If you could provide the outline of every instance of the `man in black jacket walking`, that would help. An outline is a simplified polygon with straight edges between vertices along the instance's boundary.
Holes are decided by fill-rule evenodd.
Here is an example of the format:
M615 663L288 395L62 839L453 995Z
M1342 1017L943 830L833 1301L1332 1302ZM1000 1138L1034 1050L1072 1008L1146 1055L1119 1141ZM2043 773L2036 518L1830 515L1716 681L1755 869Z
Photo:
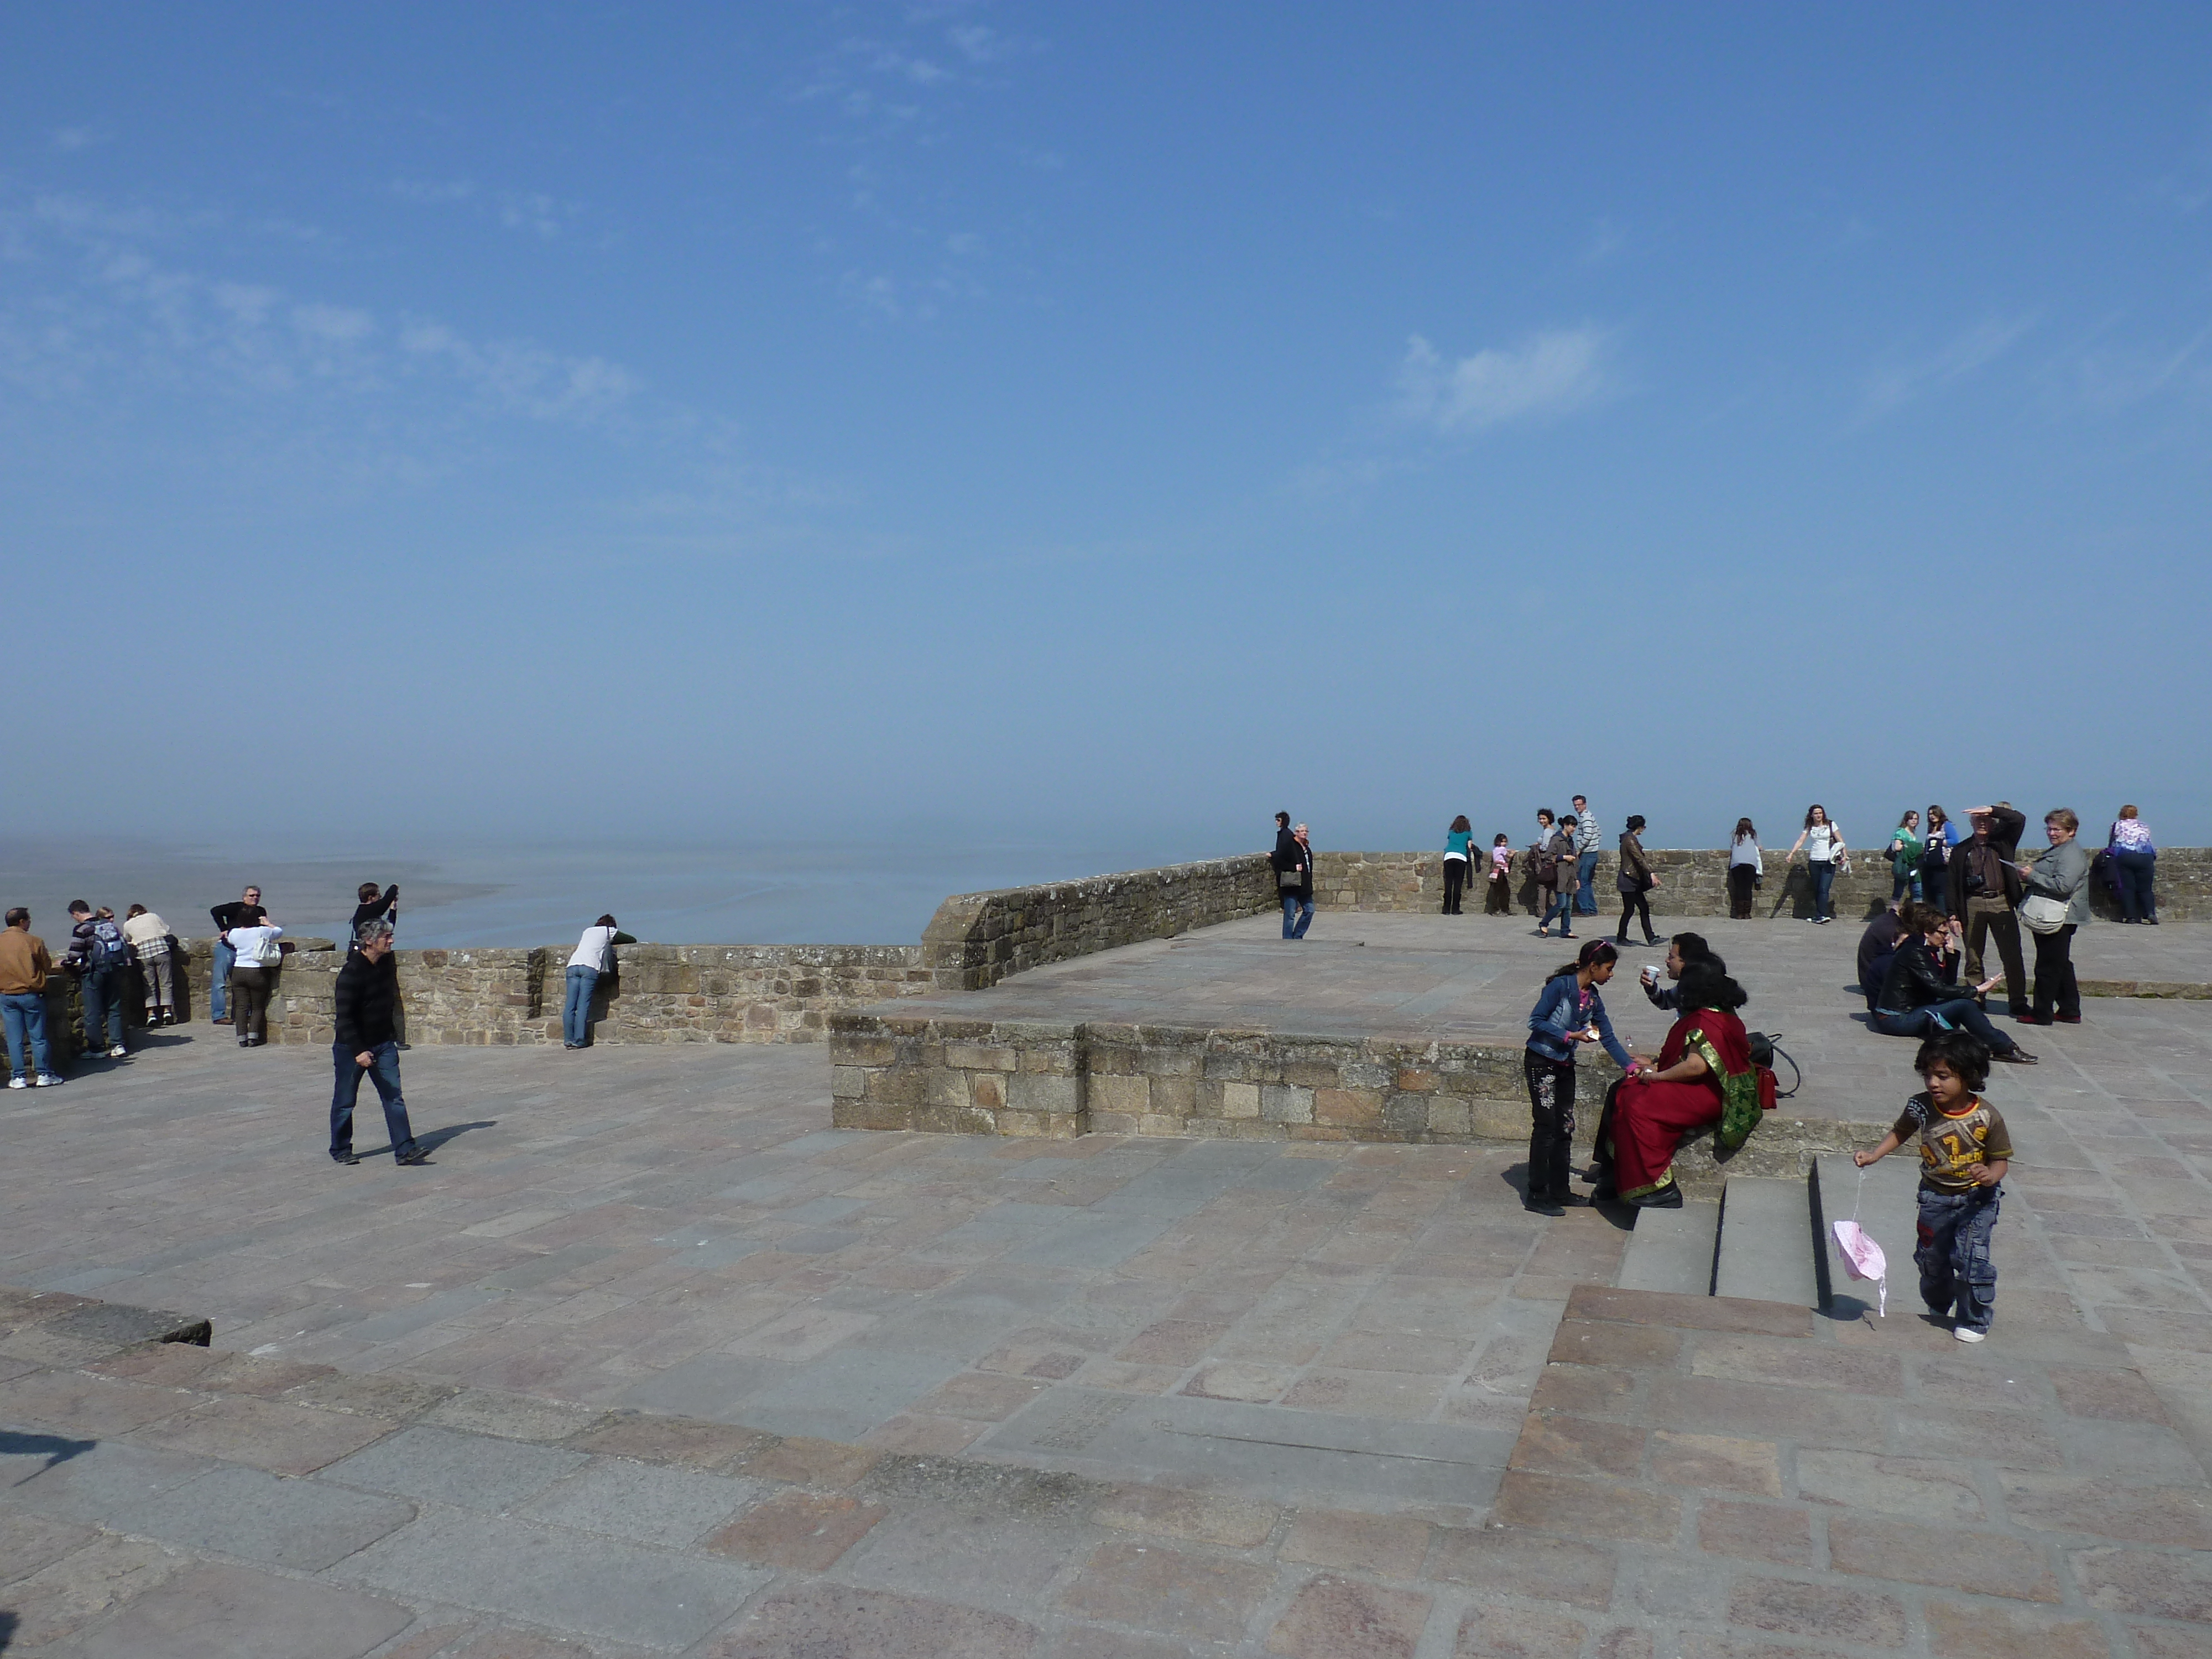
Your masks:
M1993 933L2003 965L2008 1012L2014 1019L2027 1019L2032 1012L2016 910L2025 894L2025 884L2016 866L2018 842L2027 824L2025 816L2004 802L1969 810L1972 836L1950 850L1947 874L1952 915L1962 918L1966 932L1965 976L1974 982L1983 980L1984 945Z
M390 923L375 920L364 925L335 981L334 1091L331 1110L330 1157L342 1164L358 1164L353 1147L352 1121L362 1076L370 1077L381 1103L396 1162L405 1166L426 1164L428 1157L414 1139L402 1092L398 1048L394 1035L394 1012L398 994L397 978L384 964L392 947Z

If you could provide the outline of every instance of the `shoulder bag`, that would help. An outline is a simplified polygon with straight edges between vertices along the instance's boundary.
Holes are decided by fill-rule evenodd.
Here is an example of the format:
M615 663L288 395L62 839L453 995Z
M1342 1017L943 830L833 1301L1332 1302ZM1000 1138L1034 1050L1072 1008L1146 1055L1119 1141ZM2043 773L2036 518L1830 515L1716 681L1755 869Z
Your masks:
M2018 912L2022 921L2033 932L2039 934L2056 933L2067 924L2070 902L2039 892L2029 892L2018 907Z

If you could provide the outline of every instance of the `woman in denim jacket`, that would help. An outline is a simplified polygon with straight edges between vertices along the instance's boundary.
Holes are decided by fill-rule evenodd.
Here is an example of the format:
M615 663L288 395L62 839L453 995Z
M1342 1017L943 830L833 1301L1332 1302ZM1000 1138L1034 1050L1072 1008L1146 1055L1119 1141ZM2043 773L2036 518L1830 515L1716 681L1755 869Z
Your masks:
M1598 989L1612 977L1618 955L1612 943L1595 939L1584 945L1576 962L1559 968L1548 978L1529 1018L1524 1068L1532 1106L1532 1126L1525 1205L1529 1208L1559 1213L1561 1206L1588 1202L1570 1189L1571 1146L1575 1126L1576 1050L1582 1044L1599 1042L1619 1065L1633 1074L1641 1064L1618 1042Z

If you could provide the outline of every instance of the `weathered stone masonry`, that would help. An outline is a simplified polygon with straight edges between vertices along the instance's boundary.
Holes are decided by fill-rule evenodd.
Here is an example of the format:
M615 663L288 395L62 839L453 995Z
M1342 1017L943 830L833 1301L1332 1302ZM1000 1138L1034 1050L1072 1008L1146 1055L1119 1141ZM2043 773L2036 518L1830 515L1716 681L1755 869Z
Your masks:
M1091 1133L1218 1139L1456 1144L1526 1138L1529 1126L1519 1045L1437 1042L1415 1036L1326 1038L1269 1032L1081 1022L963 1020L882 1009L831 1016L832 1121L836 1127L1062 1139ZM1813 1158L1878 1139L1886 1126L1773 1118L1733 1157L1717 1160L1710 1135L1685 1148L1677 1170L1693 1190L1707 1190L1723 1172L1801 1176ZM1586 1142L1616 1068L1600 1057L1577 1066L1581 1133Z

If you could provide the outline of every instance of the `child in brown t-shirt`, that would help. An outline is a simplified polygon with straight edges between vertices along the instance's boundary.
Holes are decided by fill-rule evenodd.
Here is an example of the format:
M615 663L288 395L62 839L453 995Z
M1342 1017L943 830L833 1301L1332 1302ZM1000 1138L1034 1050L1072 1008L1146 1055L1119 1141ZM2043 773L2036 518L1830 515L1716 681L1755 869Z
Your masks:
M1988 1047L1967 1031L1954 1030L1939 1032L1923 1043L1915 1060L1927 1091L1910 1099L1894 1127L1875 1148L1853 1154L1860 1168L1870 1164L1917 1136L1922 1162L1916 1259L1923 1301L1939 1318L1955 1313L1954 1334L1963 1342L1981 1342L1992 1321L1996 1275L1990 1249L2012 1151L2003 1119L1978 1093L1986 1084L1990 1057Z

